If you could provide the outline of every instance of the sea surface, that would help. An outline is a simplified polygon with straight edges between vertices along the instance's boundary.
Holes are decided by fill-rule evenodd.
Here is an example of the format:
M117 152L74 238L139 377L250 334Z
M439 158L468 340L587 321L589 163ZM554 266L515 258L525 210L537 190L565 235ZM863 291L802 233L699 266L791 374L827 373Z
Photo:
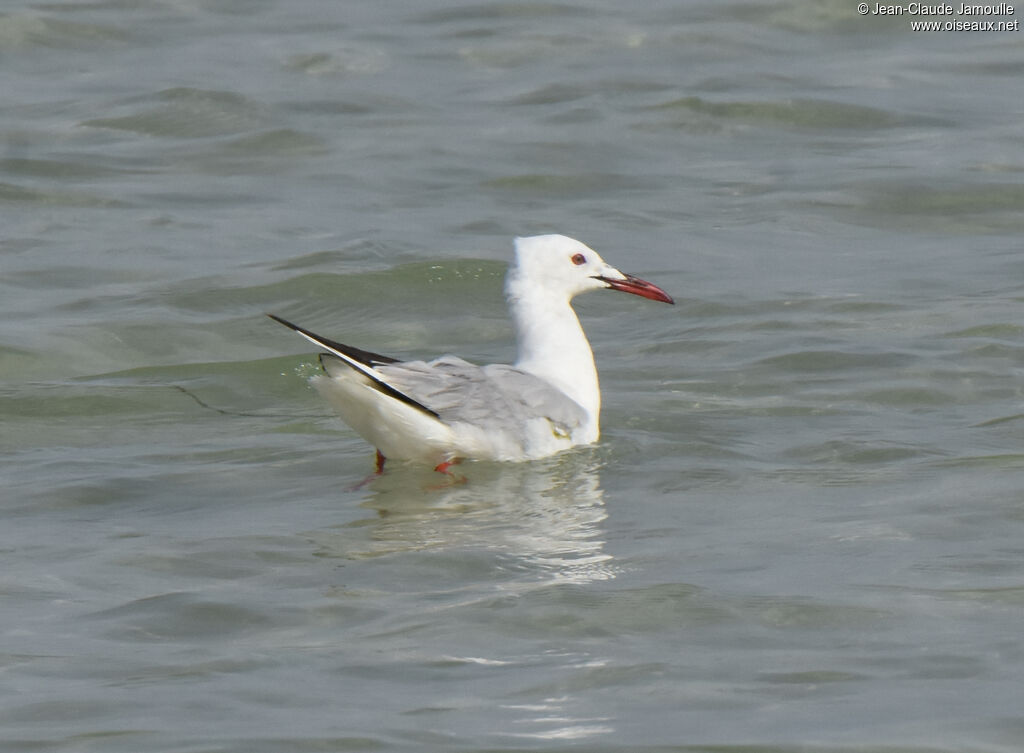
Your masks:
M196 753L616 751L714 753L1016 753L1024 748L1024 39L1020 32L912 32L910 15L859 14L855 0L475 0L6 0L0 15L0 752ZM334 416L306 382L318 369L315 348L263 316L271 311L345 343L405 358L452 353L483 363L516 357L501 287L515 235L566 233L677 297L674 307L605 291L577 300L602 375L602 440L541 462L462 464L457 485L428 469L394 463L373 479L373 450Z

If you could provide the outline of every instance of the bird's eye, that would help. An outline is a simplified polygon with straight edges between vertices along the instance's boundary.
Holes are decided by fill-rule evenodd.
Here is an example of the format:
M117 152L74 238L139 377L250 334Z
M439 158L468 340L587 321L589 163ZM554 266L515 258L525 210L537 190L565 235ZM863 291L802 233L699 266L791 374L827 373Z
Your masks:
M570 258L573 264L578 266L586 263L586 259L584 255L580 253L577 253Z

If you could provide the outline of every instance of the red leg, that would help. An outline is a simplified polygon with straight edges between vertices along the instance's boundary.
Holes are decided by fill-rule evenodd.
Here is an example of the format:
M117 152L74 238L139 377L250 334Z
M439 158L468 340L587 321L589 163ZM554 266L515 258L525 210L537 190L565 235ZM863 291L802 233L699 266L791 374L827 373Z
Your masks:
M459 464L462 462L462 458L456 458L441 463L434 467L435 471L448 475L452 475L449 470L451 466Z
M386 458L379 450L376 450L375 467L375 472L347 490L351 492L360 490L380 476L382 475Z
M456 465L462 462L462 458L453 458L455 459L443 462L435 466L434 470L447 476L448 481L438 486L428 487L428 489L436 491L452 486L463 484L467 482L466 478L457 474L450 470L452 466Z

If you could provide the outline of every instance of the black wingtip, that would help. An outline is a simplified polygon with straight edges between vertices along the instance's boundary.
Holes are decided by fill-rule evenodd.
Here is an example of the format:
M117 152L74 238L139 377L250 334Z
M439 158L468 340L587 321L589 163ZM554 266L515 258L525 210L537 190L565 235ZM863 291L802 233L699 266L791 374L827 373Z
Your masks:
M274 314L268 312L266 315L273 320L291 329L296 331L300 331L300 328L296 325Z
M289 328L304 335L325 348L369 366L396 363L397 359L366 351L336 342L316 334L276 315L267 313L268 317ZM376 377L372 373L362 372L365 377L369 378L375 387L381 392L429 415L436 419L441 420L438 413ZM336 355L322 353L319 357L321 365L326 374L331 375L325 363L325 358L334 359L342 363L347 362ZM348 368L354 368L349 363Z
M398 359L364 350L334 341L313 332L274 314L266 313L268 317L284 326L305 336L316 342L325 348L345 355L367 365L396 363Z
M378 391L410 406L440 421L440 415L435 411L371 374L360 372ZM342 364L348 369L354 370L354 367L343 359L334 354L322 353L319 356L321 367L326 375L333 376L327 364L332 361Z

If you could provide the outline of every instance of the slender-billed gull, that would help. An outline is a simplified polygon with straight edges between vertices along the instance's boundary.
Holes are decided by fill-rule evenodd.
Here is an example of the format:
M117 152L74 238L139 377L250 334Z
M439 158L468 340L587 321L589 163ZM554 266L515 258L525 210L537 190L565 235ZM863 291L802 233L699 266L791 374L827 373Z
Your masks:
M475 365L450 354L430 361L403 361L332 341L274 315L269 316L329 352L319 355L324 373L310 380L346 423L377 449L377 471L381 472L386 458L427 462L442 472L463 459L518 461L539 458L598 439L601 395L592 350L570 302L575 295L592 290L612 289L671 304L674 300L659 287L611 267L590 247L563 235L544 235L515 239L515 258L506 278L506 293L518 338L518 357L514 365Z

